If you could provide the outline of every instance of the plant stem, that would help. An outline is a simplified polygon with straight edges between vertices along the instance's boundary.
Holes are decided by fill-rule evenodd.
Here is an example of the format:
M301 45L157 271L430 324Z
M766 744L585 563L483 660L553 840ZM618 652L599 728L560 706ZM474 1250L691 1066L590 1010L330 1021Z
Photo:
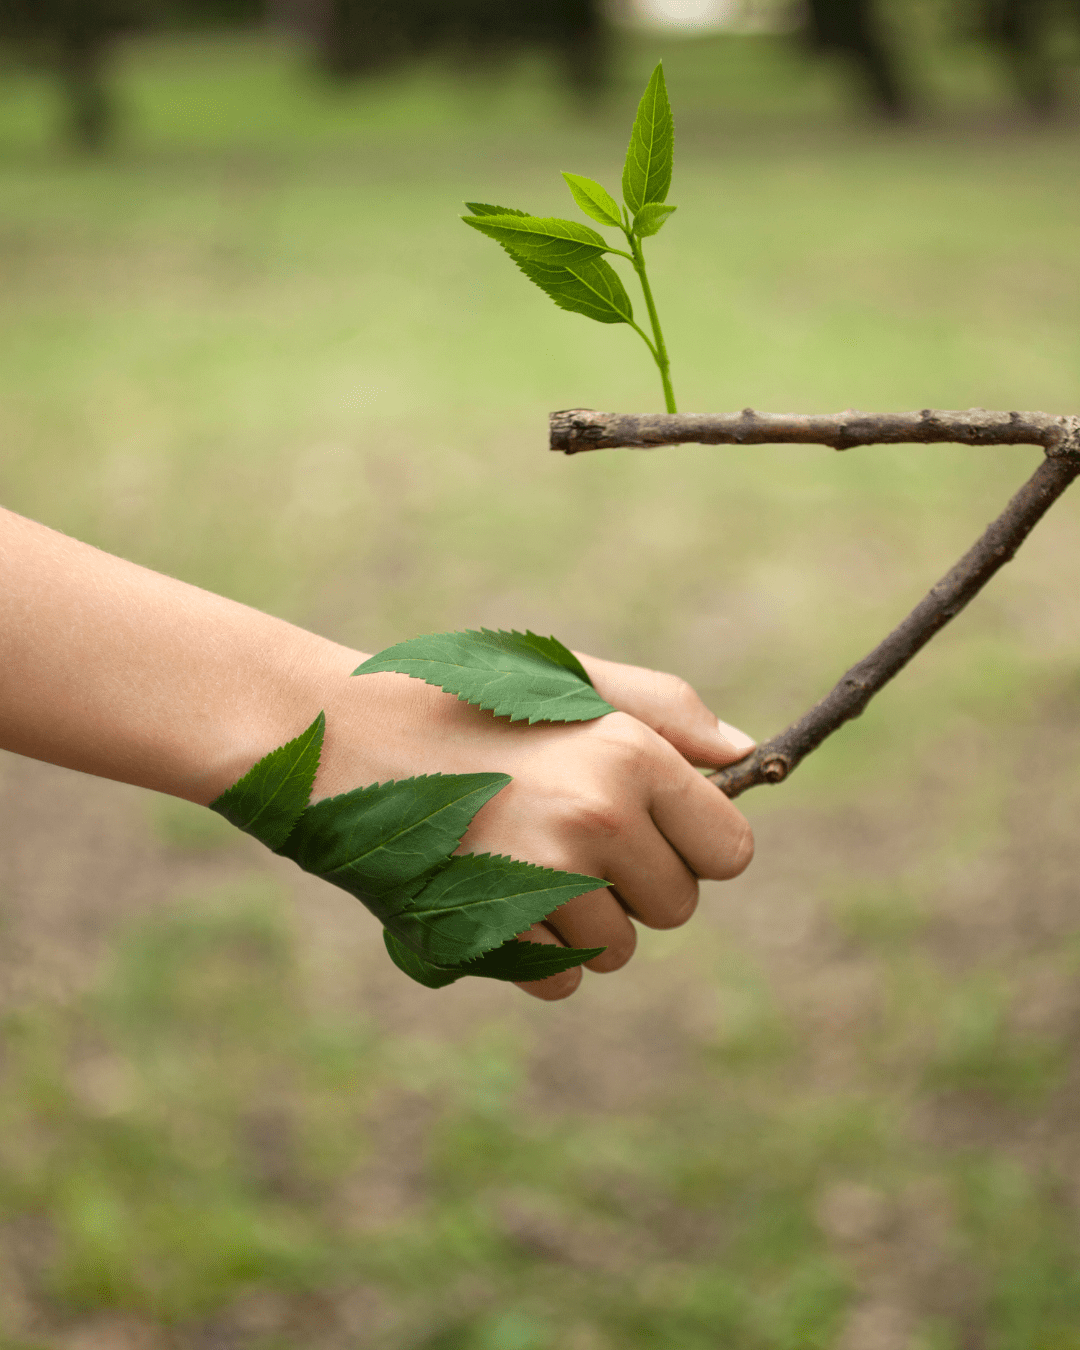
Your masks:
M639 278L649 314L655 342L653 355L661 376L667 413L676 413L677 409L670 374L670 364L659 320L647 275L640 241L632 231L626 231L628 241L631 247L634 266Z

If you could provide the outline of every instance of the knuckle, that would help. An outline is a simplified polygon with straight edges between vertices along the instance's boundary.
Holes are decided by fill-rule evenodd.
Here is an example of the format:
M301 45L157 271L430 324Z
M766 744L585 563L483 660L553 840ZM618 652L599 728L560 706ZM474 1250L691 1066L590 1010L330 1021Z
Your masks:
M654 733L641 722L625 713L616 713L603 719L600 725L600 732L606 744L608 758L623 770L633 769L649 756L653 749Z
M668 689L668 699L673 706L681 712L687 713L692 711L696 712L701 705L700 699L696 691L689 682L679 676L669 676L670 683Z
M609 839L623 833L626 824L624 810L612 794L599 789L592 792L576 794L564 800L559 809L559 829L562 836L572 838Z

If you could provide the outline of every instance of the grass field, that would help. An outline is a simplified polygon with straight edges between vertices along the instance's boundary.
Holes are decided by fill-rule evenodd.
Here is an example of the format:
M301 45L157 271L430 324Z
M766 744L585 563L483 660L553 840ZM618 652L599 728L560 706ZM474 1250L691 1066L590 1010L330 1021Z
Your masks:
M0 763L0 1210L0 1343L4 1350L345 1350L714 1350L1065 1350L1079 1346L1080 1068L1078 497L1058 505L1005 575L886 692L784 785L742 799L760 843L749 873L709 892L690 929L644 936L633 965L551 1008L481 980L431 995L389 968L374 924L345 896L291 871L199 809L6 756ZM555 458L544 449L550 408L657 409L660 386L635 336L558 312L494 249L454 221L464 197L568 214L560 168L616 182L632 107L653 60L664 55L678 126L674 219L650 252L683 409L980 406L1074 412L1080 404L1080 131L1019 122L974 54L930 67L937 111L914 130L861 126L831 84L775 38L627 44L611 94L590 115L566 105L539 64L503 78L430 69L341 93L320 88L288 50L249 40L132 48L119 71L129 128L112 155L80 163L53 146L48 89L9 72L0 95L0 501L79 537L371 650L411 633L483 624L551 630L573 646L686 674L724 717L764 737L805 709L945 571L1038 460L1034 450L707 448Z

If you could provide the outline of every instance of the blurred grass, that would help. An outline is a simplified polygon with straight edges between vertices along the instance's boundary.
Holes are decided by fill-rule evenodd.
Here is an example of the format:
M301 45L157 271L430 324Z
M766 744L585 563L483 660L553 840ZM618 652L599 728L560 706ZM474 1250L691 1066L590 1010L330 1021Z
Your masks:
M507 991L396 992L388 1007L325 993L333 981L274 879L181 804L149 801L138 822L163 876L200 866L208 879L186 898L111 931L109 959L72 994L7 1000L0 1135L0 1345L41 1346L379 1346L455 1350L593 1350L628 1345L749 1350L1048 1350L1080 1343L1070 1115L1075 1068L1075 916L1076 533L1080 503L1066 498L987 595L784 788L744 799L764 843L753 872L693 934L647 935L622 985L591 984L572 1009L505 1012ZM1080 401L1077 127L1036 128L1004 116L990 67L971 52L927 65L940 112L913 131L860 126L829 80L775 39L627 43L612 94L589 118L564 103L537 63L502 78L432 68L340 93L316 85L288 49L257 41L177 42L130 48L119 73L130 129L107 159L79 163L53 147L48 90L10 74L1 102L0 500L84 539L372 650L409 633L485 623L552 630L573 645L686 673L725 716L764 736L804 709L949 566L1037 460L1032 450L758 448L552 458L545 449L547 411L561 406L655 409L660 390L633 337L558 312L454 217L465 196L566 213L559 168L616 182L632 105L655 56L664 55L679 128L674 220L651 250L682 408L991 407L1074 411ZM640 1103L587 1104L539 1048L562 1036L594 1076L653 1083ZM79 906L105 905L72 885L72 959L79 962ZM96 875L60 823L48 845ZM29 893L4 885L4 921L14 930Z

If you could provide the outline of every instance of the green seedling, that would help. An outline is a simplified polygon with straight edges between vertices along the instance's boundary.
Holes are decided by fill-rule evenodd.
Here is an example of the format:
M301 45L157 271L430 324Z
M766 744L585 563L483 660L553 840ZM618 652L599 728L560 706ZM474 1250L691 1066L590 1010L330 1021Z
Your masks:
M505 773L430 775L361 787L336 797L310 802L326 724L322 711L301 735L270 753L214 802L211 808L273 850L358 898L382 922L387 950L398 967L423 985L436 989L469 974L510 981L540 979L586 962L602 952L515 941L518 936L574 897L608 885L604 879L552 870L498 855L455 853L476 812L512 780ZM615 710L596 693L579 660L557 640L526 633L483 630L418 637L387 649L360 665L353 675L392 671L421 679L483 709L515 721L587 722Z
M602 226L622 231L630 252L612 246L592 227L559 218L533 216L516 209L476 202L465 203L471 213L462 220L501 245L523 273L565 310L583 314L601 323L626 323L644 340L660 372L667 412L677 412L670 372L670 363L645 264L642 240L657 234L677 207L666 204L673 168L674 125L661 65L656 66L640 102L631 134L622 177L622 207L599 182L568 172L562 175L581 212ZM639 279L651 327L652 338L635 322L630 298L617 272L602 255L612 254L630 261Z

